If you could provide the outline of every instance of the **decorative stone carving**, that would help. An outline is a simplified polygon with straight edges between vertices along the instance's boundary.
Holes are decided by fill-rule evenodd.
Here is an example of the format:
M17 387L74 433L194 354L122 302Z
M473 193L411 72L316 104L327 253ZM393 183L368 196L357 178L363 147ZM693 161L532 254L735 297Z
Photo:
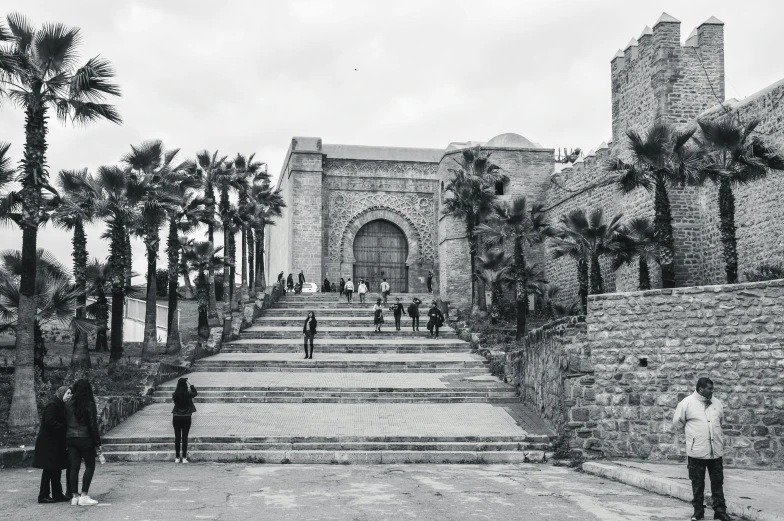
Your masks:
M402 178L433 178L437 177L438 163L405 162L397 161L368 161L329 159L324 164L324 171L325 175L344 176L356 176Z
M433 229L435 221L434 201L432 197L414 194L402 194L378 192L346 191L331 191L329 195L329 255L334 260L340 262L342 257L342 238L348 226L355 220L367 212L380 209L392 211L404 218L418 234L419 253L422 260L432 262L435 255L435 245Z

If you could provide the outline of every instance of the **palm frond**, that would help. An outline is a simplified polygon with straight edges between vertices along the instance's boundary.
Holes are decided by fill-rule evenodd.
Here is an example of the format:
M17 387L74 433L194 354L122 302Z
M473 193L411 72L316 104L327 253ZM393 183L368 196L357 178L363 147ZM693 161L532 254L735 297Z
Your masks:
M85 102L94 102L98 103L104 100L106 95L121 96L121 92L120 87L108 81L115 76L115 72L109 61L99 57L94 57L76 71L70 78L70 96L73 100Z
M18 13L12 13L7 16L8 27L16 42L16 49L18 54L27 54L33 42L35 35L35 30L30 20Z
M68 70L74 67L78 56L77 51L80 41L79 28L71 28L59 23L45 24L35 34L32 45L32 53L38 67L43 70L46 75L58 73Z

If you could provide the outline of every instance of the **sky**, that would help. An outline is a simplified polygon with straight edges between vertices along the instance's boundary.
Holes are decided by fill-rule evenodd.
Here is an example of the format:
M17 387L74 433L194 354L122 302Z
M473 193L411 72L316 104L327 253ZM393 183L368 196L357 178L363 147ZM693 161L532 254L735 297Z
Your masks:
M99 54L113 63L123 95L115 102L123 118L122 126L103 122L80 128L51 122L48 155L49 172L114 164L134 145L148 139L161 139L168 148L180 148L182 160L205 148L226 155L255 153L277 177L292 136L319 136L326 143L444 148L452 141L486 141L500 133L515 132L547 147L594 148L611 137L610 59L665 11L681 20L682 42L693 28L714 15L725 23L726 97L741 99L784 77L777 23L784 17L784 2L759 0L735 1L485 0L462 1L292 0L221 1L187 0L104 1L72 0L3 0L5 13L20 12L37 24L57 22L82 28L81 62ZM12 142L12 160L19 161L24 139L22 111L7 102L0 105L0 141ZM70 264L70 235L49 226L39 233L39 244ZM0 249L21 247L21 233L14 225L0 225ZM88 228L89 254L104 259L109 245L100 238L102 227ZM144 244L134 240L134 270L145 273Z

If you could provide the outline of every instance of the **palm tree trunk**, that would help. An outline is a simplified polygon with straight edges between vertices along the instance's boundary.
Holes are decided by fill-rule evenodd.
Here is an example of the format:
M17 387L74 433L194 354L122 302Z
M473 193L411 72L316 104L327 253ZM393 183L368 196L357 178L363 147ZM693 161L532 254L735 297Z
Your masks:
M516 293L516 340L520 342L525 334L527 325L528 302L527 287L527 281L524 274L526 273L526 262L524 254L522 239L521 237L516 237L514 247L514 257L513 261L514 265Z
M264 260L264 249L265 231L263 225L257 229L256 238L256 268L255 285L257 293L260 292L264 292L266 288L266 284Z
M230 247L231 251L230 260L230 286L229 284L230 291L229 300L231 307L231 311L239 311L239 291L238 291L235 283L236 275L236 236L233 231L230 236Z
M199 314L198 317L198 329L197 329L199 337L205 340L209 338L208 310L209 304L209 298L208 293L209 289L209 285L203 270L199 270L197 282L197 294Z
M729 180L722 178L719 187L718 196L720 227L721 240L723 245L723 253L727 283L733 284L738 282L738 260L735 217L735 200L733 190Z
M13 395L7 424L13 429L22 429L37 426L38 416L35 395L34 356L34 330L37 311L36 289L37 235L42 204L41 191L41 181L46 179L46 109L34 107L31 103L26 109L25 124L25 145L22 162L23 166L22 190L19 195L22 201L22 217L20 225L23 232L22 257L22 268L17 322L16 329L14 383Z
M249 302L248 278L247 261L248 257L247 244L247 239L246 226L242 225L241 230L241 277L240 298L242 303Z
M639 290L651 290L651 284L648 263L644 256L641 255L639 258Z
M211 321L210 326L215 326L219 325L219 316L217 306L217 302L215 290L215 278L214 265L210 261L208 269L208 278L209 282L208 289L208 321ZM214 220L215 216L214 191L212 183L208 183L205 191L205 195L210 202L208 206L209 215L208 230L208 240L214 247Z
M195 294L190 275L187 265L185 265L184 261L181 261L180 268L180 274L183 276L185 289L184 290L184 298L189 300L194 298Z
M103 285L101 285L97 288L96 309L96 335L95 352L104 352L108 351L107 333L108 325L108 302L105 295L105 291Z
M77 307L75 315L77 319L84 318L87 297L86 294L86 273L87 261L86 238L82 221L76 220L74 228L74 234L72 240L73 250L72 255L74 263L74 273L75 283L80 292L76 300ZM88 335L75 329L74 343L71 361L71 368L91 368L91 361L89 352Z
M472 311L478 309L479 305L479 298L476 271L476 238L473 232L473 221L470 217L469 224L466 231L469 244L470 267L471 271L470 275L471 281Z
M671 208L665 180L661 176L656 176L655 195L654 207L655 206L654 231L659 250L660 262L662 274L662 284L664 288L674 288L676 285L676 280L674 260L675 252Z
M132 266L132 247L130 233L126 233L124 237L124 244L125 252L124 256L125 264L124 268L125 284L125 289L130 291L132 284L132 277L133 273Z
M247 264L248 268L248 286L249 300L255 297L255 244L253 228L248 225L246 238L247 242L247 248L248 260Z
M581 308L582 315L587 315L587 299L589 291L589 262L585 259L581 258L578 262L578 292Z
M223 309L224 314L230 314L231 304L230 274L231 272L231 258L230 250L231 246L229 226L228 222L224 220L223 227L224 250L223 265L223 293L222 297Z
M491 303L489 312L490 312L491 323L496 325L498 321L499 309L499 299L498 282L493 282L491 285Z
M479 299L478 302L480 311L487 311L486 292L486 286L485 282L481 278L477 277L477 291ZM480 243L480 237L475 237L476 245L475 252L484 251L484 245Z
M142 345L141 358L145 361L158 361L157 328L157 285L156 281L157 261L157 255L159 243L157 223L147 223L145 233L145 241L147 252L147 289L145 307L145 319L144 336Z
M598 254L592 253L590 261L590 294L603 294L604 290L603 279L601 271L601 267Z
M120 361L123 355L124 298L125 292L125 269L126 263L125 258L127 250L125 246L126 232L125 224L120 219L116 219L112 233L110 259L110 265L112 281L112 298L110 338L110 365Z
M169 224L169 231L167 247L168 263L168 305L167 328L167 338L165 352L170 353L179 352L181 345L177 318L178 298L178 293L180 245L178 236L177 223L175 218L171 218Z

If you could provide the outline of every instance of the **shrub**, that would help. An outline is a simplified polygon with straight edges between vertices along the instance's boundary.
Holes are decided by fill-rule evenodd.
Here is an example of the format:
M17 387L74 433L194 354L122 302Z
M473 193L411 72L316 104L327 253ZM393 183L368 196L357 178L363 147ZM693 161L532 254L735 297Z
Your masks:
M164 269L158 269L156 272L156 293L157 297L167 297L168 293L168 270Z
M744 274L748 282L758 282L781 279L784 279L784 263L771 264L763 263L750 270L746 270Z

